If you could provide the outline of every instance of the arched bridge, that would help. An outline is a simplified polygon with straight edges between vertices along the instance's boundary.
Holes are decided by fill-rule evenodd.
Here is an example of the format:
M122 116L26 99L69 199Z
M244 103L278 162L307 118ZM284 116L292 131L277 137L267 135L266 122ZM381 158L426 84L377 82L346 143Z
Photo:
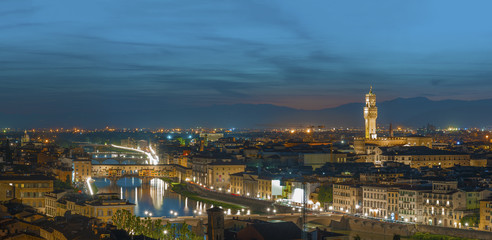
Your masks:
M92 178L102 178L117 179L127 177L137 177L141 178L152 177L174 177L175 173L175 169L173 165L163 164L156 165L140 164L128 164L124 165L120 164L99 164L95 165L92 165Z

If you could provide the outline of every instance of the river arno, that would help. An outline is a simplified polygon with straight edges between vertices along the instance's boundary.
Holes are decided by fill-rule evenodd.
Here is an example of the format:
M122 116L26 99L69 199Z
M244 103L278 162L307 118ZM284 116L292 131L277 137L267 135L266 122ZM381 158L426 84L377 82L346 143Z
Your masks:
M205 215L205 210L208 206L205 204L191 200L176 193L171 192L168 184L160 179L152 179L148 184L142 184L141 180L137 178L123 178L114 183L107 179L103 178L104 179L94 179L99 193L119 193L121 198L127 199L130 202L135 204L135 215L143 217L148 216L150 212L153 217L173 217L176 211L178 216L192 216L201 212ZM170 214L172 210L174 214Z

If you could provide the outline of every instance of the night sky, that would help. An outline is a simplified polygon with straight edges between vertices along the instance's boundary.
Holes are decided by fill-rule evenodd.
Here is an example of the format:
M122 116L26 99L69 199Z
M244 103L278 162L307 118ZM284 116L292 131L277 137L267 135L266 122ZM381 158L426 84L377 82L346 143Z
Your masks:
M434 100L449 99L473 100L491 98L492 86L492 0L450 1L413 0L409 1L344 1L308 0L246 1L162 0L36 1L2 0L0 4L0 84L1 116L12 118L29 118L33 124L40 115L47 121L76 113L81 114L98 114L103 109L108 113L129 114L137 110L143 115L169 107L186 106L204 106L243 103L264 103L303 109L320 109L363 100L363 96L372 84L380 101L403 97L427 97Z

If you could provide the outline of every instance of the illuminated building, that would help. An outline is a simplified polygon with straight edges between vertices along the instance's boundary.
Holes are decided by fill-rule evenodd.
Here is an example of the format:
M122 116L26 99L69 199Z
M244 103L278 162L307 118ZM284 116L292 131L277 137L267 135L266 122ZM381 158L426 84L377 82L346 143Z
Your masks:
M466 192L462 191L457 188L457 181L432 181L432 191L419 191L421 201L418 203L419 215L417 217L418 221L424 224L448 227L461 227L460 219L463 217L463 210L466 210Z
M388 192L388 219L393 220L398 220L399 206L399 190L397 189L389 189Z
M390 186L380 185L368 185L366 186L362 186L363 200L363 213L365 216L383 218L388 217L388 191L390 188Z
M469 166L470 164L470 155L468 154L451 151L433 149L422 146L414 147L377 147L374 153L372 161L377 165L382 165L386 162L396 162L408 165L413 168L439 166L443 168L448 168L456 166L454 165Z
M73 214L77 214L88 217L92 217L100 219L104 222L108 222L112 220L112 216L119 210L126 210L133 214L135 204L131 203L124 199L120 199L119 194L117 193L107 193L103 194L97 194L93 200L85 200L80 198L80 195L72 195L63 197L57 201L57 205L56 216L64 216L66 211L69 211ZM51 195L47 198L52 198L55 197Z
M25 134L24 135L21 139L21 146L25 146L26 144L30 142L30 137L27 133L27 131L24 131Z
M244 192L243 189L243 182L244 180L243 173L236 173L230 175L231 183L230 189L233 194L240 194Z
M400 221L409 222L417 222L417 217L418 211L417 206L420 206L421 199L422 195L419 193L419 189L415 187L409 186L399 187L398 198L398 217Z
M480 213L479 230L486 231L492 231L492 198L491 198L484 200L480 201Z
M84 181L92 176L92 165L91 160L84 160L80 159L82 160L74 160L73 162L74 176L74 181L77 182Z
M4 175L0 177L0 201L5 201L13 199L17 199L21 200L22 204L31 206L43 212L44 212L45 203L44 194L47 192L53 192L53 183L54 179L50 177L39 175Z
M368 94L366 94L364 111L365 127L365 138L368 139L376 139L377 137L376 129L377 129L376 123L377 115L376 99L376 95L372 93L372 86Z
M333 184L333 210L342 212L355 213L362 213L362 189L360 185L342 184Z
M230 185L230 175L235 173L244 172L246 165L242 162L230 160L222 160L216 161L208 164L207 169L207 176L205 184L208 186L212 186L216 188L228 188Z
M354 149L356 154L363 155L371 155L376 147L408 146L423 146L432 147L432 138L428 137L420 136L416 135L407 137L393 137L391 132L389 137L378 137L377 132L377 124L376 120L378 115L378 110L376 106L376 95L372 91L372 86L370 90L365 97L364 116L365 122L365 137L361 138L354 138Z

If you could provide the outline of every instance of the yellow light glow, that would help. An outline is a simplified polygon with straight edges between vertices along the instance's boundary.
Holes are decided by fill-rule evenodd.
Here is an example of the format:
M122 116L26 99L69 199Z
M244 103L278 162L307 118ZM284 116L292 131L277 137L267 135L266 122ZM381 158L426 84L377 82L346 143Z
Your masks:
M295 130L292 130L289 132L294 133L295 133Z

